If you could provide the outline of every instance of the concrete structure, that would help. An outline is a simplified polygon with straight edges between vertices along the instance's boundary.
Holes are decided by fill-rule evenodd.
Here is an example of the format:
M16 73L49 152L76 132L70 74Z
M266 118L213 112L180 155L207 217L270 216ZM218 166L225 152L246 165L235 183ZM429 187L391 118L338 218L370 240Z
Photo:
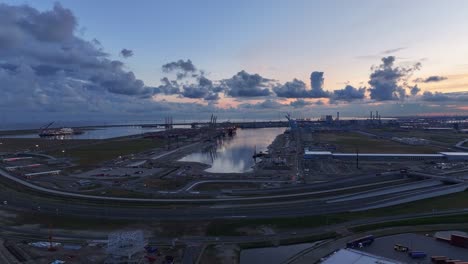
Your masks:
M50 171L46 171L42 172L30 173L24 174L24 176L30 178L28 177L43 175L57 175L62 171L60 170L54 170Z
M377 263L382 264L402 264L405 262L401 262L374 255L369 253L359 251L351 249L341 249L331 255L321 263L326 264L341 264L345 263L362 264L373 264Z
M403 153L333 153L329 151L313 151L305 150L304 155L304 159L326 159L330 158L339 159L355 159L359 156L359 159L372 160L393 160L397 159L410 160L438 160L457 161L468 160L468 152L440 152L436 154L425 154L413 153L409 154Z
M411 137L392 137L391 139L394 141L410 145L425 145L429 144L429 141L425 139L421 138Z
M140 160L142 161L138 161L127 165L126 167L135 168L137 168L143 165L148 161L146 160Z
M447 160L451 161L464 160L468 160L468 152L441 152L439 153L445 156Z

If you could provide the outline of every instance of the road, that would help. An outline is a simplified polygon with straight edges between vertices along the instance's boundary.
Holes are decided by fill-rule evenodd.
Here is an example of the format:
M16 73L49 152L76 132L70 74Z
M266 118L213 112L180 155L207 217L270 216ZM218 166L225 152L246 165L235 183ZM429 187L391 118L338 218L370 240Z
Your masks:
M201 143L197 142L195 143L194 143L180 147L170 151L162 153L163 154L156 155L151 157L151 160L156 160L161 158L172 154L184 149L192 147Z
M243 180L198 180L191 182L190 182L183 187L177 190L170 192L177 193L184 192L188 192L190 191L197 186L201 184L212 183L263 183L285 183L288 181L274 180L268 180L250 179L247 179Z
M394 194L381 195L372 199L362 199L350 201L337 202L331 205L320 199L308 199L277 202L273 201L256 204L227 204L220 206L215 204L199 206L193 204L189 207L172 205L168 206L161 206L139 203L125 203L121 201L108 201L104 203L79 199L59 198L49 198L16 191L11 189L4 188L0 189L0 200L8 200L8 205L0 205L6 209L41 212L56 215L76 216L82 218L95 218L165 220L199 220L222 219L242 219L311 216L350 211L378 205L379 201L383 203L390 203ZM400 193L399 199L408 199L414 196L414 190Z

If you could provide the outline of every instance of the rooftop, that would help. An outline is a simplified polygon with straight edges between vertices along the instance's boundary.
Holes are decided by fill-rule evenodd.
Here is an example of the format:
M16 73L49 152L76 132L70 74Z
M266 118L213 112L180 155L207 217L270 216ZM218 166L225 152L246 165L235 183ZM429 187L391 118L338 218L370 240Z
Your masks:
M372 254L359 251L350 249L341 249L333 254L321 263L326 264L340 264L344 263L363 264L373 264L377 263L382 264L404 264L401 262L374 255Z

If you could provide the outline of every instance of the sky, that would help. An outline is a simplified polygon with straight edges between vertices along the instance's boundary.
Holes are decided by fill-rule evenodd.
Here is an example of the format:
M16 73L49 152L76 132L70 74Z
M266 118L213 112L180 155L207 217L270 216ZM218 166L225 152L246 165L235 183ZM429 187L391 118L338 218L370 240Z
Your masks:
M427 115L468 115L468 33L468 2L463 0L441 1L363 1L262 0L214 1L109 1L43 1L0 1L0 80L2 120L101 120L162 119L166 116L188 119L207 119L214 112L223 119L276 119L291 111L295 117L315 117L340 111L342 116L367 116L370 111L378 110L384 116Z

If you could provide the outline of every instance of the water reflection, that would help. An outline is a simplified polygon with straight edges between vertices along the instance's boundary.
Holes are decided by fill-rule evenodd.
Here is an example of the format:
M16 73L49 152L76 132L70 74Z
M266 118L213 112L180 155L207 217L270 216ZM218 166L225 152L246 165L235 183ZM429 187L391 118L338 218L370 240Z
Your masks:
M219 173L239 173L251 171L254 164L253 155L256 148L257 151L266 151L268 147L276 137L278 135L284 132L285 128L261 128L257 129L238 129L237 134L233 137L227 137L218 140L212 144L197 152L187 155L179 161L198 162L210 165L212 166L206 172Z

